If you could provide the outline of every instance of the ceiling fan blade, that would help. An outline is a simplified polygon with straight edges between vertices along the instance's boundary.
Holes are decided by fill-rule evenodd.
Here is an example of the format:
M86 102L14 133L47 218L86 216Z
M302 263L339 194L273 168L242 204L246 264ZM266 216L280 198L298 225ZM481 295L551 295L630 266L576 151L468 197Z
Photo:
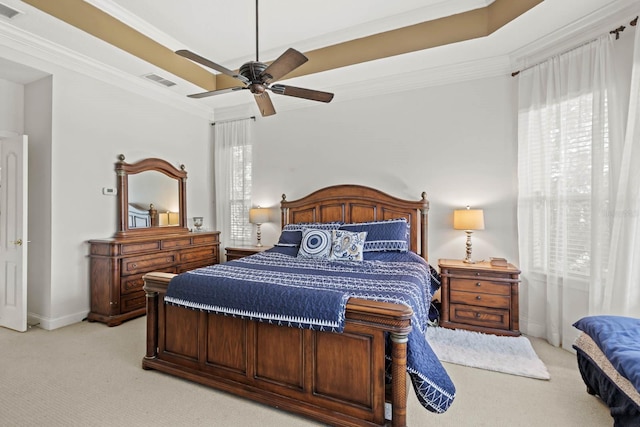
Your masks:
M246 87L239 87L235 87L210 91L188 95L189 98L202 98L217 95L223 94L239 90L246 89L248 88Z
M255 99L260 111L261 115L264 117L276 114L276 112L270 97L267 92L264 92L260 94L254 94Z
M333 99L334 95L333 93L326 92L308 89L285 85L279 84L274 84L268 88L274 93L282 95L290 96L312 100L322 102L328 103Z
M227 75L242 81L246 84L248 84L249 80L243 76L221 65L215 63L195 53L188 50L176 50L175 53L181 56L220 72Z
M260 77L261 81L268 83L279 80L287 74L301 65L308 61L307 57L293 48L290 48L282 54L261 73Z

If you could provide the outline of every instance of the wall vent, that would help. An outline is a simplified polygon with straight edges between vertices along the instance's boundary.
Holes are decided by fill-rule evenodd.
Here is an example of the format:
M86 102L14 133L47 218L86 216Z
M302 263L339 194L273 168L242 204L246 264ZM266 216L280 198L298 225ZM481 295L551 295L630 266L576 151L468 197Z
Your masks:
M0 16L3 16L7 18L11 19L18 15L23 13L6 5L2 3L0 3Z
M142 76L143 77L154 82L162 85L166 87L170 87L176 85L176 83L153 73L149 73Z

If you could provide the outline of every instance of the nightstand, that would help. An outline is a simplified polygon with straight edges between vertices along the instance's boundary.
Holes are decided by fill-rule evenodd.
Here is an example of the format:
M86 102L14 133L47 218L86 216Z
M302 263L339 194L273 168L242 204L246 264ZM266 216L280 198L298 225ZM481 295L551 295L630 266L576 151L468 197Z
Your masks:
M271 246L260 246L262 247L254 246L240 246L238 247L226 247L225 250L226 257L226 261L229 261L238 259L264 251L271 248Z
M472 264L465 263L461 260L439 259L439 267L442 278L441 291L441 313L440 326L455 329L464 329L479 332L501 335L519 336L519 310L518 306L519 292L519 276L520 272L514 265L509 264L505 267L492 267L489 262L480 262Z

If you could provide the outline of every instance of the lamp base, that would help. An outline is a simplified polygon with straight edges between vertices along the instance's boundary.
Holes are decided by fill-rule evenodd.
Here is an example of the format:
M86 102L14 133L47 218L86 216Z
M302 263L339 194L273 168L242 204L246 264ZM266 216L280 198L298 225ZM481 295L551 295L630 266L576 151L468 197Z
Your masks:
M471 236L473 232L473 231L469 230L465 230L466 236L466 256L463 262L469 264L474 264L477 262L472 260L471 256L472 252L472 247Z
M255 246L258 247L262 247L263 245L261 242L261 224L256 224L257 226L257 242Z

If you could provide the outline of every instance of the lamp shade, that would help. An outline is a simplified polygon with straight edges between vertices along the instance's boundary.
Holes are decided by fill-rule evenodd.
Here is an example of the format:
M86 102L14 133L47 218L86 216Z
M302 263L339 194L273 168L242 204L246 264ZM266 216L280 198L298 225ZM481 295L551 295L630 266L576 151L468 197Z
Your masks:
M454 216L453 223L454 229L461 230L484 230L484 218L482 209L471 209L467 208L467 209L454 210Z
M262 224L268 222L269 218L269 209L265 208L258 207L256 208L251 208L249 211L249 222L255 224Z

